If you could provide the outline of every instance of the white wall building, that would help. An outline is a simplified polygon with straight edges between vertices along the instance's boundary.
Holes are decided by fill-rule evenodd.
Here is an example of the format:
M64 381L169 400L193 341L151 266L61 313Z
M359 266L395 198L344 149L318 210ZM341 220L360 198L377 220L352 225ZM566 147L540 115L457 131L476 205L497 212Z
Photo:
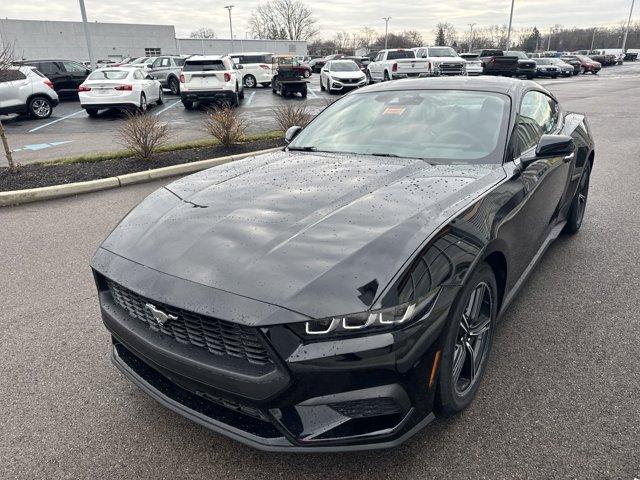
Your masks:
M233 45L230 39L176 39L174 25L127 24L88 22L95 60L107 59L118 60L131 56L153 56L171 54L225 54L235 52L258 51L307 55L307 41L233 39ZM41 21L31 20L0 19L0 41L4 44L13 45L16 59L65 59L88 62L89 58L82 22Z

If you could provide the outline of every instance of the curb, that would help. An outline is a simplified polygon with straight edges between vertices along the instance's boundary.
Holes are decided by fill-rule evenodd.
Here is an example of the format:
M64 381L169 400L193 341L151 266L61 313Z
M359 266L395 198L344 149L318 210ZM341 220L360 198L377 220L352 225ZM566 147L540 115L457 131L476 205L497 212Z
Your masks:
M282 146L263 150L205 160L159 168L96 180L14 191L0 192L0 207L53 199L69 196L153 181L158 179L190 173L238 160L258 155L282 150Z

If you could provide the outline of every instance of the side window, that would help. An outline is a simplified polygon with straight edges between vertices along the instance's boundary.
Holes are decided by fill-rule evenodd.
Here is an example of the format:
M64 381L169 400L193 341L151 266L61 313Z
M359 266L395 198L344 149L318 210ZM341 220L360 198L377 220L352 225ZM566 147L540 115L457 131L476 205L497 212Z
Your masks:
M161 61L161 67L169 67L170 65L170 59L168 58L162 58Z
M22 80L27 77L20 71L16 69L8 69L6 70L0 70L0 83L10 82L13 81Z
M163 58L158 58L152 63L151 68L159 68L161 65Z
M83 73L83 75L86 71L86 68L74 62L62 62L63 65L66 71L70 73Z
M376 57L374 61L377 62L381 61L382 59L382 57L383 55L381 51Z
M61 70L59 65L55 62L43 62L39 64L37 69L46 75L57 74L61 73Z
M140 70L135 70L133 75L134 79L138 79L139 80L144 78Z
M555 130L558 119L559 109L557 103L551 98L540 92L534 91L530 91L523 97L518 118L515 134L515 138L514 153L516 157L537 145L542 135L550 133Z
M176 66L181 67L184 65L185 61L185 59L183 58L175 58L173 59Z

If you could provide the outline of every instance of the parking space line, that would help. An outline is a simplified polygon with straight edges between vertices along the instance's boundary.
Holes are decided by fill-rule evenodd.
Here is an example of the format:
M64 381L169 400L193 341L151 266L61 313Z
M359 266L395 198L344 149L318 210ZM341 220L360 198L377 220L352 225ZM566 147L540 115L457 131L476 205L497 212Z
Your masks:
M253 100L254 97L256 93L255 91L248 96L250 97L246 99L244 103L247 106L249 106Z
M74 116L80 113L84 112L84 109L78 111L60 118L29 130L29 133L31 133L51 125L69 118Z
M318 98L318 96L314 91L313 89L308 89L308 91L311 95L314 98Z
M175 106L179 103L180 103L180 100L177 100L172 104L155 113L156 116L159 115L164 112Z

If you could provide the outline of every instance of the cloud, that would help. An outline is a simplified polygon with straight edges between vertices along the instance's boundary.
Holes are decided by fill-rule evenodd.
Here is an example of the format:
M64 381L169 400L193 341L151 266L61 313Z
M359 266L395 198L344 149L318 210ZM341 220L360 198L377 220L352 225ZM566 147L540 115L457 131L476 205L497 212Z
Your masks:
M390 32L411 29L419 30L427 39L431 37L434 26L441 21L453 23L459 31L465 30L470 22L476 23L477 27L508 23L510 4L508 0L458 0L441 2L393 3L386 0L333 0L329 1L308 0L304 2L311 7L319 21L322 36L328 38L340 31L353 32L365 25L381 32L384 28L383 16L391 16ZM178 9L173 1L117 0L85 0L89 21L128 23L148 23L174 25L178 36L187 36L192 31L201 27L213 28L220 38L229 37L228 13L224 8L225 3L208 0L181 0ZM602 25L620 24L626 21L630 6L629 0L566 0L560 2L555 0L520 0L515 3L514 16L514 28L537 26L543 29L558 24L568 27L588 27ZM5 0L3 7L3 15L9 18L51 20L80 21L80 14L77 1L53 2L47 0L30 0L26 2L11 2L7 5ZM235 37L245 37L250 13L259 2L255 0L232 0L235 7L232 12Z

